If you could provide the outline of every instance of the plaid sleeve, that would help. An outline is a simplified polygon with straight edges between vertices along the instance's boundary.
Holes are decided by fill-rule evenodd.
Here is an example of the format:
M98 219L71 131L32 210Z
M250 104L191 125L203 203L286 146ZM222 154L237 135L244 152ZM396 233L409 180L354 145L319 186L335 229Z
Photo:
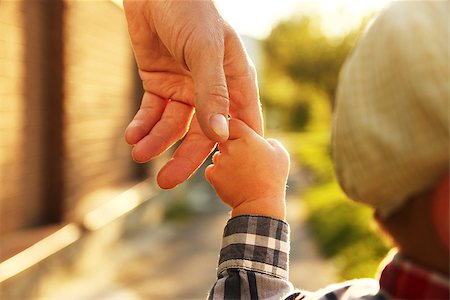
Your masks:
M217 271L218 279L210 292L208 299L279 299L285 295L290 294L294 291L292 284L288 280L289 234L289 225L283 221L263 216L244 215L230 219L225 227Z
M225 228L219 262L218 271L219 276L224 271L231 268L240 268L259 272L284 279L288 278L289 233L289 225L283 221L263 216L254 216L246 215L236 217L229 220Z

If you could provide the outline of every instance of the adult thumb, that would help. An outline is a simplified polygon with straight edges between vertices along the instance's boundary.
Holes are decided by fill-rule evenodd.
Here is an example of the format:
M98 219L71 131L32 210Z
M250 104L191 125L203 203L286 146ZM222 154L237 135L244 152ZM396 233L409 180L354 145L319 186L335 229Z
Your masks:
M219 142L223 142L227 140L229 135L228 119L229 105L230 104L227 84L223 66L223 56L219 56L214 59L210 55L206 63L201 61L201 65L192 69L192 74L194 81L196 93L195 106L197 119L202 130L207 137L211 140Z

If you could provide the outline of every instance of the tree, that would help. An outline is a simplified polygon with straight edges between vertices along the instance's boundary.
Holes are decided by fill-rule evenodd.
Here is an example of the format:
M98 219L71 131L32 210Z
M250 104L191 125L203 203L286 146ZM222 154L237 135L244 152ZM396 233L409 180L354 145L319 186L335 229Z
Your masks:
M358 30L342 38L330 38L323 34L318 25L311 17L297 17L280 23L274 28L268 38L263 42L264 68L262 72L262 83L261 90L262 100L267 110L275 119L277 115L283 115L281 120L269 120L269 127L275 123L281 128L298 130L305 129L313 116L311 110L313 105L331 105L333 100L338 78L339 71L346 57L353 46ZM325 98L325 101L316 100ZM323 103L312 103L318 101Z

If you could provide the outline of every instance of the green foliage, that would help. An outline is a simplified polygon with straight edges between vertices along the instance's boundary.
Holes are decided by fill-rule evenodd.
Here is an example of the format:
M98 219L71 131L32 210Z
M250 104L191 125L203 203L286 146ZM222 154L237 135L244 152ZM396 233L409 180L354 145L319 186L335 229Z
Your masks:
M293 105L289 120L289 127L293 129L293 130L297 130L299 131L304 129L309 122L310 120L310 104L307 102L300 102L298 103Z
M285 133L284 136L283 142L289 151L293 160L300 162L303 168L309 169L313 174L315 178L315 183L318 184L328 182L334 178L333 173L333 167L330 156L329 147L329 140L330 134L328 130L322 130L320 131L310 131L301 133L293 132Z
M279 23L273 30L270 35L264 42L263 46L265 63L266 68L263 74L265 84L269 82L270 90L272 87L279 91L281 86L289 93L279 93L285 96L288 94L293 97L292 92L296 88L289 85L296 85L300 83L310 83L325 91L330 99L333 97L340 68L355 41L356 33L340 38L330 38L324 35L312 18L306 17L298 17ZM268 95L264 95L268 102L279 103L278 94L272 95L269 90ZM287 101L284 96L282 102L296 102L294 98Z
M387 242L381 238L377 231L377 227L373 218L371 209L351 201L343 194L334 176L329 149L329 135L319 131L315 132L302 133L295 135L290 135L291 143L288 147L295 147L296 151L291 151L292 156L299 160L316 175L315 184L308 188L302 196L308 209L308 222L311 226L315 238L319 247L324 255L334 260L339 267L340 273L343 279L351 279L359 277L373 277L381 260L387 253L389 246Z
M192 206L185 200L187 199L175 199L175 200L168 202L166 207L165 214L165 219L174 222L182 222L188 220L194 213Z
M302 166L308 168L315 176L315 183L302 193L301 198L305 202L308 212L308 220L320 249L324 255L333 259L341 268L341 275L346 279L351 279L356 277L373 276L379 263L386 253L389 247L388 242L380 237L374 220L372 216L372 209L349 200L341 190L335 178L329 148L329 129L302 133L284 133L282 137L283 142L291 154L292 159L301 162Z
M354 43L357 32L341 38L329 38L322 33L314 19L302 16L279 23L263 43L263 52L264 62L262 71L260 92L262 101L266 111L267 128L272 129L295 130L303 131L310 130L309 123L318 124L324 124L313 119L313 110L319 107L313 107L317 101L324 102L322 106L329 111L334 95L340 68ZM326 117L328 121L321 121L329 122L329 113Z
M388 245L377 233L370 209L348 200L339 187L334 176L329 142L332 104L340 68L359 34L359 29L345 37L332 39L323 34L314 19L307 17L298 17L281 23L275 27L269 37L263 42L264 62L260 88L267 127L271 129L282 129L290 132L284 134L283 140L290 152L292 159L298 161L313 174L314 183L302 196L309 212L308 220L322 253L336 262L344 279L373 276L379 263L387 251Z
M291 131L294 130L298 132L305 132L321 130L328 130L331 117L331 108L329 100L325 92L319 89L314 85L307 83L301 83L289 88L286 80L282 87L275 84L276 88L272 88L272 83L265 85L269 88L263 88L266 96L275 98L277 94L282 95L280 103L274 103L263 100L264 104L264 110L267 129L279 129Z

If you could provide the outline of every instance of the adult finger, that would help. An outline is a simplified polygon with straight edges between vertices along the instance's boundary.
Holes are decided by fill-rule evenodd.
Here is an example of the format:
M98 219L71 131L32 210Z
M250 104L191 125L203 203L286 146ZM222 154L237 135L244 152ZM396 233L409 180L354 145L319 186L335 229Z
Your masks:
M261 136L264 136L262 112L257 85L256 72L250 61L245 60L239 63L247 66L247 75L242 77L241 76L235 77L227 77L227 79L229 90L229 96L231 100L230 105L230 115L234 118L241 120L244 122Z
M195 104L198 121L205 135L212 140L217 141L227 141L229 134L227 116L228 116L229 104L228 92L224 73L220 66L215 70L202 70L203 74L194 76L194 80L196 83L196 95Z
M224 57L224 69L227 76L227 81L230 103L230 115L243 121L252 128L260 135L263 136L263 126L261 105L259 99L257 76L256 68L248 55L242 42L237 33L228 25L225 31L225 41L226 45Z
M201 165L215 148L216 143L208 139L203 133L195 117L192 120L190 128L185 138L173 155L173 156L163 167L158 173L157 180L159 186L164 189L170 189L175 187L189 178Z
M167 104L167 100L153 94L149 93L144 93L140 108L128 126L125 132L125 139L128 144L133 145L140 141L143 137L147 135L156 123L160 120L165 108Z
M224 141L228 139L228 125L227 118L229 110L229 99L227 83L223 67L224 43L220 32L214 32L216 36L212 38L208 36L201 38L196 44L190 43L192 49L186 50L186 62L194 80L196 96L195 101L196 113L199 124L206 136L212 140L217 141Z
M139 73L143 83L144 90L159 96L165 99L169 99L191 105L191 106L195 106L194 99L195 99L194 84L190 74L180 74L172 72L162 71L153 71L151 72L140 70Z
M193 115L193 108L189 105L174 101L168 101L167 106L166 106L161 118L154 126L151 130L148 135L141 139L134 147L132 151L132 156L135 161L140 162L146 162L159 155L170 147L187 133L188 127Z

